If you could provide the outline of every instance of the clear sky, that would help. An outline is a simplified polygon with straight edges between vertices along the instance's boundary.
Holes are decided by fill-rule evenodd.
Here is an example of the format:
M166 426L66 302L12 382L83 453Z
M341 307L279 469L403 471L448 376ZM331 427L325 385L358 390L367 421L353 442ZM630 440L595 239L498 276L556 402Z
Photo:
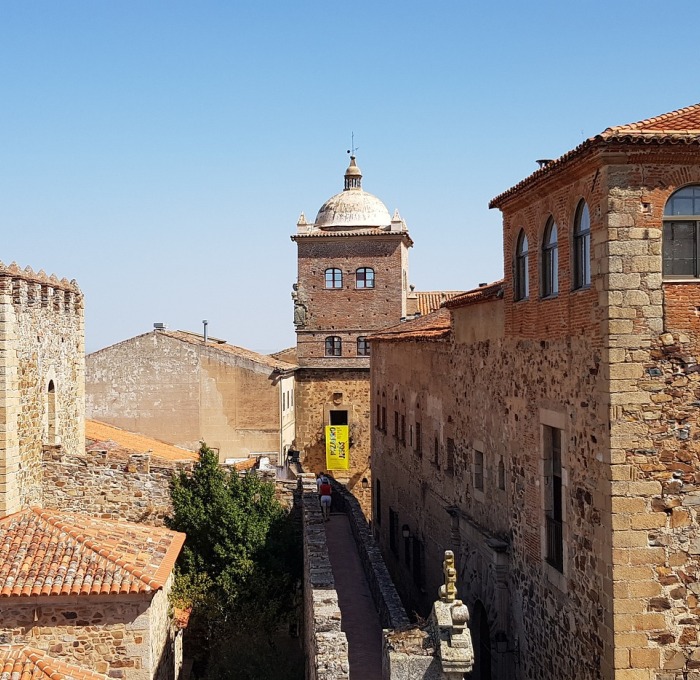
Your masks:
M537 169L535 159L556 157L609 126L635 121L700 101L696 72L700 2L681 0L665 5L645 0L434 2L395 1L147 1L0 0L0 260L77 279L86 297L86 345L89 352L152 329L153 321L197 332L206 317L211 335L260 351L271 352L293 344L291 286L296 276L295 248L290 239L301 211L312 221L324 200L341 190L353 130L365 189L381 198L392 213L398 207L414 240L409 277L419 290L464 290L502 276L500 213L488 210L488 200Z

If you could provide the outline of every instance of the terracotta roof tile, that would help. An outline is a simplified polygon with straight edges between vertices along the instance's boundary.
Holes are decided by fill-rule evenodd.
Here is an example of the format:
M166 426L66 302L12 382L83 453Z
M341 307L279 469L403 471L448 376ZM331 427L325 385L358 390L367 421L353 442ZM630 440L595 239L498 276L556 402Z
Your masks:
M499 208L508 199L518 194L541 178L550 174L573 161L583 157L597 147L611 143L636 144L700 144L700 103L658 116L632 123L608 128L601 133L586 140L581 144L536 171L517 184L492 199L489 204L489 208Z
M120 453L146 453L150 451L151 455L159 458L177 461L184 460L198 460L197 453L147 436L127 431L117 427L93 420L86 420L85 428L86 440L86 450L105 450Z
M399 341L422 340L441 340L447 338L451 331L451 315L447 309L441 308L434 312L383 330L369 337L370 341Z
M21 645L0 645L0 679L5 680L107 680L107 676L53 657L45 651Z
M430 314L438 309L448 300L463 293L463 291L416 291L418 310L422 316Z
M243 358L262 365L272 369L277 369L283 371L293 370L298 367L294 364L286 362L269 355L262 354L243 348L220 341L211 341L207 343L206 347L223 353L230 354ZM203 346L203 336L199 334L183 331L158 330L157 333L197 346Z
M501 298L503 294L503 290L504 280L500 280L474 289L461 294L449 300L445 304L445 308L452 309L484 301Z
M184 534L157 527L94 518L86 515L30 507L0 520L0 597L52 595L83 595L151 592L162 588L170 573L184 541Z

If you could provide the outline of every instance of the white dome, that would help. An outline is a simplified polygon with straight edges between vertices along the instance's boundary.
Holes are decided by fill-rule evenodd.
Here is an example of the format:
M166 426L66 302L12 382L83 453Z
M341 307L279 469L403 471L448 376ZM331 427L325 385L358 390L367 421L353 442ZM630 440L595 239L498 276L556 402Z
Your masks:
M324 203L317 215L314 225L319 228L336 227L388 227L391 223L391 217L385 205L377 197L358 188L359 189L347 189L337 194Z

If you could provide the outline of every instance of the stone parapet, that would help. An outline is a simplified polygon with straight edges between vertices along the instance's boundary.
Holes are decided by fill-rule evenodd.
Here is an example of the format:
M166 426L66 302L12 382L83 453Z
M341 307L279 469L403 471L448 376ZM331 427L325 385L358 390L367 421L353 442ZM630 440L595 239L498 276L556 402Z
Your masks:
M338 508L343 510L350 521L350 525L368 584L383 628L403 628L409 624L409 620L384 561L380 549L371 533L368 523L357 499L342 485L334 480L331 481L334 491L334 502Z
M341 615L326 540L325 524L322 515L314 475L307 472L299 477L299 500L302 512L304 565L303 574L304 606L304 645L306 656L307 680L341 680L349 678L348 645L346 635L341 629Z

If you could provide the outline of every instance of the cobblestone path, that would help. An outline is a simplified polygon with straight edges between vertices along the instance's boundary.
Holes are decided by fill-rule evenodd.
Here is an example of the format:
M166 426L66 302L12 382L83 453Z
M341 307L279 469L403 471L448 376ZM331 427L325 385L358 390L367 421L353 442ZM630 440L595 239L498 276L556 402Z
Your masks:
M381 680L381 654L382 632L379 620L357 551L346 514L340 513L331 515L330 521L326 524L327 544L341 612L342 622L341 626L347 637L348 643L350 671L350 680Z

